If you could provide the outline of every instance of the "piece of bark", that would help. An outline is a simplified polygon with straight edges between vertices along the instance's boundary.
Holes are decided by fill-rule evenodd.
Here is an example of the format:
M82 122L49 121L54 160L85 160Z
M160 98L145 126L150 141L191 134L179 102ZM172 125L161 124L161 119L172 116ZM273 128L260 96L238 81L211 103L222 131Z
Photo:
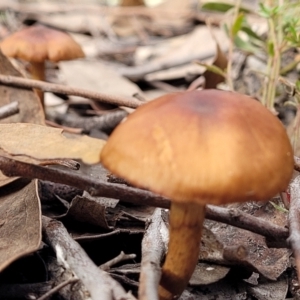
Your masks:
M139 300L158 300L158 286L161 275L161 270L160 266L162 259L165 254L166 250L166 244L168 237L168 230L162 218L162 209L157 208L153 213L152 218L146 231L142 243L142 256L141 267L139 292Z
M112 279L108 274L97 267L80 246L80 245L71 238L66 229L61 222L42 216L43 230L46 240L55 252L58 260L66 269L71 269L75 276L81 280L93 300L133 300L136 298L124 290L119 283Z
M3 119L18 113L19 111L19 103L16 101L14 101L10 103L1 107L0 108L0 119Z
M290 197L289 220L289 226L290 234L288 240L294 253L297 270L298 280L299 282L300 276L300 242L299 244L300 238L300 175L299 175L295 178L294 178L290 184Z
M100 116L88 117L82 117L77 115L65 114L57 114L49 117L54 117L55 121L65 126L78 128L82 128L84 132L89 132L93 129L97 128L99 130L106 132L111 132L128 114L125 110L118 110L117 111L109 112Z

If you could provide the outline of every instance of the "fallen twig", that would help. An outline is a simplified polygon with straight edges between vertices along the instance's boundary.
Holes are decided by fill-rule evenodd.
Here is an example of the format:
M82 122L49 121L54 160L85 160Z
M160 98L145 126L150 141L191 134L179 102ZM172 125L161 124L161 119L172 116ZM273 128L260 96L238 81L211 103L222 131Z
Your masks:
M76 278L71 278L67 280L56 286L50 290L42 296L37 299L38 300L45 300L57 292L64 287L69 284L78 282L78 279Z
M290 197L289 220L289 226L290 234L288 240L290 244L293 251L295 257L297 270L298 280L300 279L300 223L300 175L298 175L290 184Z
M125 260L135 259L136 258L136 254L125 254L122 250L121 253L119 255L103 264L98 267L104 271L108 271L112 266Z
M117 105L118 106L123 106L132 108L136 108L143 103L134 98L124 98L111 95L104 94L83 89L56 84L30 79L20 77L4 75L0 74L0 83L10 86L15 86L28 89L34 88L39 89L45 92L50 92L59 93L67 95L71 95L78 96L94 100L99 102Z
M80 280L91 295L91 299L95 300L99 299L104 300L134 300L135 297L125 291L120 284L113 279L105 272L98 268L92 261L80 246L80 245L71 238L66 229L61 222L42 216L42 224L43 232L46 238L46 240L56 253L57 258L60 263L64 265L64 268L71 269L75 276Z
M165 241L168 237L168 230L162 218L162 209L156 209L152 216L151 222L145 232L142 243L142 256L140 276L139 296L139 300L158 300L158 286L161 275L161 269L160 267L162 259L166 251L166 246Z
M7 176L18 176L31 179L36 178L53 182L69 185L88 192L93 195L117 199L121 201L140 205L142 204L150 206L169 208L169 201L165 198L154 194L148 191L121 185L113 184L103 181L98 178L95 178L81 174L77 172L72 172L65 170L52 169L19 161L14 160L6 157L0 156L0 170Z
M12 177L17 176L32 179L36 178L40 179L68 185L87 191L93 195L117 199L121 201L141 205L145 205L164 208L170 208L170 201L162 196L152 193L148 191L119 184L114 184L74 172L66 170L60 170L47 168L14 160L6 157L0 156L0 168L4 175ZM257 233L267 237L272 241L277 241L285 246L285 240L288 236L288 229L283 227L253 216L238 210L208 205L207 210L206 217L212 220L218 221Z
M273 247L287 247L286 238L287 240L289 232L288 229L278 225L274 224L263 219L255 217L240 210L236 209L220 207L216 206L208 205L206 208L206 217L209 219L220 222L240 228L248 230L252 232L257 233L266 237L269 245Z
M0 119L4 119L5 118L13 115L19 113L19 103L16 101L15 101L1 107L0 108Z
M50 160L45 159L40 161L39 165L44 166L54 165L58 165L63 166L72 170L78 170L80 169L80 165L77 161L70 159L48 159Z
M58 122L65 126L71 127L82 128L84 132L88 132L94 129L98 129L104 131L109 131L115 128L128 114L125 110L117 110L100 116L86 117L82 117L75 115L67 114L62 114L53 116L56 122Z
M67 132L75 134L81 134L83 132L82 128L73 128L61 125L56 123L49 120L45 120L46 125L51 126L49 127L59 128L63 129L64 132Z

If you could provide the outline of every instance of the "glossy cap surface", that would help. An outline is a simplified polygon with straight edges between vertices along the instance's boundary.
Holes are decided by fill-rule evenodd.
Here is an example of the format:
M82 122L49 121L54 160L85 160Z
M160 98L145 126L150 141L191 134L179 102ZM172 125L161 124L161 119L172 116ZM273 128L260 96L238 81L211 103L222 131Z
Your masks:
M74 59L84 57L84 54L79 44L74 41L71 36L66 33L39 25L34 25L16 32L2 41L0 47L3 53L7 56L25 60L31 62L41 62L48 60L55 62Z
M151 190L178 202L188 201L203 204L207 203L218 204L251 200L266 200L286 188L293 172L293 156L292 149L285 130L281 122L257 101L247 96L231 92L212 90L204 90L169 94L152 101L140 107L115 129L101 153L101 160L104 166L117 175L126 179L134 185Z

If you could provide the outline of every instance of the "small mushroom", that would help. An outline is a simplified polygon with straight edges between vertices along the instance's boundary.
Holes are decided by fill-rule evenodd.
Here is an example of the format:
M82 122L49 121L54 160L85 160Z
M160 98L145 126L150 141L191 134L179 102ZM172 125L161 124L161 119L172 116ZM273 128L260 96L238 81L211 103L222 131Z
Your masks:
M0 48L6 56L24 60L30 62L30 70L33 79L41 80L45 80L45 61L48 60L55 62L74 59L84 57L84 54L79 44L74 41L71 36L66 33L46 27L42 25L33 25L14 33L3 40L0 45ZM43 104L43 92L39 90L38 94L40 98Z
M169 94L141 106L115 129L101 153L101 162L113 173L133 184L170 198L172 202L170 211L169 224L170 238L167 256L162 269L162 275L159 288L159 295L161 300L177 299L186 287L198 261L202 224L205 217L205 204L222 204L252 200L266 200L287 187L293 171L293 155L291 146L284 128L278 119L259 102L247 96L232 92L213 90L203 90Z

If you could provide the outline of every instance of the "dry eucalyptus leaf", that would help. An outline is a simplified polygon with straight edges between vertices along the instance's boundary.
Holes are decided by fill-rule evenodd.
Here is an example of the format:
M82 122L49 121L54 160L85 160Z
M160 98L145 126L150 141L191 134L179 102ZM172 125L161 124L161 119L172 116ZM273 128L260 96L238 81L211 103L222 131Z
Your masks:
M127 77L135 79L143 78L146 75L153 72L181 65L192 62L195 60L203 60L215 55L215 42L208 28L200 25L195 27L195 29L190 33L182 37L182 39L179 45L177 44L171 49L160 56L150 60L144 64L139 66L118 68L119 73ZM226 50L228 47L228 42L225 33L221 29L214 31L218 39L223 41L222 45L222 49Z
M145 75L145 80L150 82L153 81L165 81L178 79L183 78L187 78L191 76L195 76L199 75L199 76L205 71L205 67L195 64L188 63L180 66L173 67L168 69L164 69L160 71L158 71ZM203 60L208 63L209 63L213 60L211 59L207 59L209 60Z
M256 272L261 274L268 279L275 280L286 270L289 265L289 258L292 250L283 248L277 249L267 247L264 237L254 233L228 225L206 220L205 224L214 234L223 245L224 248L233 250L228 252L233 254L233 252L241 247L245 248L245 257L237 258L231 263L243 265Z
M98 14L83 12L74 10L76 11L71 11L66 14L58 13L53 13L48 15L46 14L37 14L35 19L42 22L43 24L65 31L81 33L85 34L91 30L91 28L96 28L100 31L104 30L104 26L102 18Z
M274 223L274 224L279 226L286 227L288 226L288 213L282 210L280 210L275 207L269 201L262 203L261 201L258 205L255 203L236 203L231 206L229 206L234 208L255 216L264 220ZM272 202L280 207L282 205L281 201L279 197L273 197Z
M1 120L0 119L0 123L14 123L19 122L41 124L45 124L45 119L43 110L38 97L33 90L24 89L2 85L0 85L0 106L3 106L12 102L16 100L19 104L19 113ZM21 77L21 74L13 67L8 58L3 55L0 50L0 74L5 75L17 76Z
M219 83L224 82L225 78L221 75L212 71L212 70L207 69L204 73L203 75L205 79L205 89L215 89ZM223 71L226 69L227 65L227 60L226 56L222 51L217 42L216 44L216 48L217 50L216 55L214 61L212 65L218 68Z
M188 288L182 295L179 300L210 300L214 299L219 300L223 299L238 300L243 300L248 299L246 289L246 285L240 282L239 283L239 278L236 278L236 281L229 284L223 280L212 284L203 286L196 289L192 289Z
M99 162L100 152L106 141L86 136L72 135L63 133L63 129L52 128L35 124L15 123L12 124L0 124L0 133L1 139L0 144L0 148L10 155L22 155L32 157L39 160L50 159L80 159L87 163L91 164Z
M3 106L12 102L17 101L19 109L19 113L6 118L0 120L0 123L14 123L19 122L41 124L45 124L45 119L43 110L39 99L36 94L33 90L23 89L4 85L0 85L0 106ZM5 57L0 50L0 74L7 75L17 76L21 76L20 72L16 70L6 56ZM15 178L9 178L5 176L0 172L0 186L7 184L15 180Z
M1 189L0 200L0 272L11 263L20 257L33 252L37 250L41 241L41 219L40 204L37 192L36 180L31 182L23 180L17 180Z
M211 230L204 225L203 229L202 230L201 247L200 248L199 259L202 260L211 262L220 263L220 264L224 263L223 254L223 246L222 244L217 238Z
M121 76L114 70L100 61L82 61L78 60L76 61L65 61L59 63L60 70L66 83L69 85L78 87L86 89L97 92L101 91L102 93L125 97L130 97L135 94L143 95L143 94L139 87L135 84L129 80ZM70 98L75 98L74 96Z
M141 206L128 207L120 205L116 199L112 199L101 197L94 197L85 193L84 196L76 196L72 201L66 216L83 223L107 230L120 229L144 230L145 222L150 219L154 209L153 207ZM110 205L112 201L114 206Z
M273 282L268 282L261 284L256 285L258 286L250 286L247 288L248 292L258 300L282 300L286 299L286 297L288 290L288 281L286 278L282 278L278 280Z
M114 227L109 226L106 218L106 207L86 197L76 196L72 201L69 209L67 213L67 216L73 219L86 224L91 225L105 229L110 231Z
M226 276L230 270L230 268L223 266L210 264L202 263L198 263L194 272L189 282L190 285L193 286L204 285L211 284L220 280Z

